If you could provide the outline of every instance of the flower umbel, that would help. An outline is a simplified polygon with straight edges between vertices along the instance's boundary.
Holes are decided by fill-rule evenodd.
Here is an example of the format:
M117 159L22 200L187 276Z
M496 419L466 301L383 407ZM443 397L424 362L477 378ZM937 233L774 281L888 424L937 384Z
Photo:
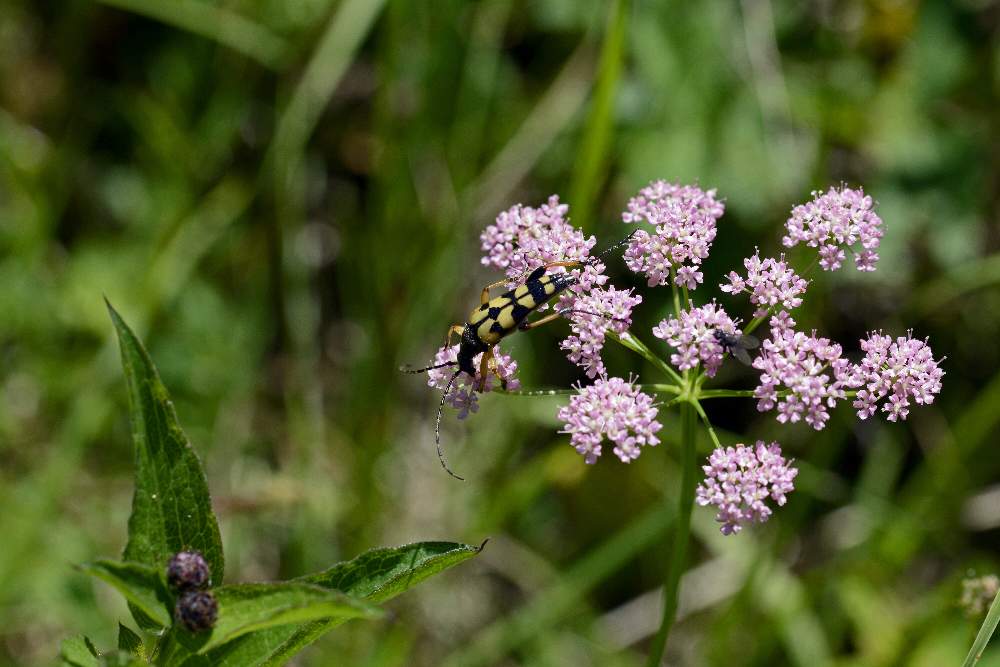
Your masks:
M821 430L830 416L826 408L834 408L836 401L846 398L845 386L854 386L850 363L842 357L842 348L828 339L816 336L815 332L809 335L793 330L795 323L783 310L778 316L771 318L771 337L763 342L761 352L753 361L753 367L761 371L760 383L753 393L758 400L757 409L762 412L778 408L777 420L782 423L804 420L816 430ZM782 387L788 392L779 396Z
M652 331L654 336L665 340L677 351L670 356L671 363L682 371L692 369L702 364L708 377L713 377L722 363L725 350L715 335L714 330L720 330L728 334L740 335L742 332L737 328L736 322L714 301L701 307L694 307L680 313L680 317L661 321Z
M696 502L702 506L713 505L719 509L715 520L722 524L721 532L726 535L738 533L745 524L766 522L773 512L766 502L769 497L779 506L785 505L787 494L794 490L793 481L798 472L782 455L780 446L775 441L768 445L758 439L755 448L739 444L734 447L720 447L714 450L703 467L706 478L696 489Z
M720 284L721 291L733 294L749 293L751 303L757 306L754 317L764 316L770 309L779 305L786 309L798 307L802 302L802 295L806 290L808 282L793 271L786 262L783 253L778 259L770 258L760 259L759 250L752 256L743 260L748 275L744 277L732 270L728 275L729 284Z
M605 288L599 287L576 299L572 307L576 312L567 314L573 333L560 343L560 347L568 352L567 357L573 362L582 367L590 378L607 375L601 356L607 330L620 334L625 332L631 324L631 314L633 309L642 302L642 297L633 294L631 289L621 290L609 286Z
M619 377L599 378L594 384L578 388L578 394L571 397L570 403L559 410L558 419L564 422L564 428L559 432L571 434L571 443L584 457L587 464L595 463L602 451L601 444L605 437L615 445L613 451L623 463L627 463L638 458L642 446L654 446L660 442L655 434L663 427L657 420L658 409L652 397L639 389L631 379L627 381Z
M885 399L881 408L889 422L907 418L911 399L919 404L930 404L941 389L941 381L944 374L926 341L913 338L911 330L906 336L894 339L879 332L872 332L860 344L866 356L857 367L853 386L864 387L859 389L853 405L861 419L867 419L877 411L879 403Z
M460 411L457 418L464 419L470 414L478 411L478 393L475 388L480 378L478 374L474 379L466 373L459 373L445 399L446 404ZM497 371L501 379L507 382L507 389L516 390L520 388L520 381L515 377L517 372L517 362L509 355L501 351L499 347L494 347L494 356ZM427 385L443 391L454 373L453 367L429 370L427 374ZM455 345L450 347L440 347L434 358L433 365L457 361L459 347ZM501 384L493 373L488 372L483 392L488 392L499 388ZM480 368L481 353L474 358L474 368Z
M560 203L558 195L552 195L545 204L535 208L518 204L499 214L494 224L488 226L481 235L482 264L503 271L513 283L524 277L527 272L548 263L569 260L587 260L596 242L595 236L586 237L566 219L568 205ZM607 279L603 274L605 267L601 262L593 262L579 269L579 281L572 290L577 293L584 293L596 285L603 285ZM565 269L559 267L552 270L556 273Z
M983 576L967 578L962 581L962 595L959 603L963 608L968 617L974 618L982 615L986 610L1000 591L1000 578L993 574Z
M639 229L631 240L625 254L626 265L633 271L647 276L649 286L669 285L672 269L675 273L674 284L694 289L704 280L699 266L707 256L716 235L716 223L724 211L724 204L715 198L715 190L704 191L696 186L683 186L659 181L653 182L628 202L628 209L621 215L625 223L647 223L654 228L651 233L645 229Z
M873 200L860 189L855 190L845 187L838 189L832 187L825 193L813 192L813 199L809 202L796 206L786 223L787 235L782 239L785 247L793 247L802 241L811 247L819 248L820 266L828 272L839 268L846 256L845 249L851 249L860 242L861 250L854 255L857 269L863 271L874 271L878 256L877 252L883 232L881 218L873 211Z

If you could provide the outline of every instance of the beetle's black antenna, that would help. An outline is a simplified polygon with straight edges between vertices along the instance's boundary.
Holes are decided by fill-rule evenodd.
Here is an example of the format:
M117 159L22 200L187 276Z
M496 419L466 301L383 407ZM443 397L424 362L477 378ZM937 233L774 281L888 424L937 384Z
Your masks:
M458 364L457 360L429 366L423 368L415 369L411 368L407 365L400 366L399 369L401 372L413 374L421 373L449 366L453 366Z
M639 230L635 228L628 236L602 251L591 259L591 261L595 261L601 258L624 245L632 239Z
M459 368L450 378L440 400L436 420L435 432L437 452L440 463L446 472L453 477L464 482L464 477L459 476L450 469L445 458L440 439L440 429L443 410L447 396L455 380L462 371Z

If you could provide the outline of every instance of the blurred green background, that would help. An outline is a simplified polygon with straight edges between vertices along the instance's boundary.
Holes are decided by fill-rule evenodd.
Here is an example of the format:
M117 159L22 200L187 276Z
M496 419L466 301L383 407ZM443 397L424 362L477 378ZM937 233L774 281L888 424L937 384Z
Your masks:
M302 665L638 665L658 621L658 595L676 486L674 414L663 414L665 444L627 467L608 457L589 468L556 431L559 398L483 397L481 411L463 423L446 414L444 440L463 484L444 475L433 452L435 393L395 368L431 358L448 325L462 318L492 276L479 264L478 233L501 209L561 193L575 221L606 244L625 235L618 215L629 195L654 177L716 186L728 205L697 299L715 297L717 280L757 246L776 254L787 212L814 188L859 183L877 199L887 230L878 272L817 275L797 319L856 350L856 338L872 327L929 337L947 372L943 395L902 424L858 420L843 404L823 432L780 425L745 400L714 401L708 406L726 441L778 438L801 466L797 492L768 525L722 539L709 509L695 508L693 557L668 655L674 665L959 665L979 624L957 608L962 576L998 570L1000 541L1000 225L1000 5L990 0L896 0L692 2L273 0L2 0L0 16L0 664L50 664L61 637L83 631L108 648L127 612L116 593L72 570L73 563L121 553L131 496L131 451L124 385L102 293L144 337L209 472L233 581L297 576L378 545L437 538L490 543L481 557L423 585L395 603L389 620L341 627L302 655ZM582 378L557 348L565 323L510 340L526 387L565 387ZM646 290L635 328L643 337L666 312L668 292ZM608 349L611 371L660 378L619 349ZM714 386L753 387L750 371L726 367ZM641 285L616 261L609 262L617 285ZM746 319L747 306L726 296L722 302ZM1000 664L996 649L981 664Z

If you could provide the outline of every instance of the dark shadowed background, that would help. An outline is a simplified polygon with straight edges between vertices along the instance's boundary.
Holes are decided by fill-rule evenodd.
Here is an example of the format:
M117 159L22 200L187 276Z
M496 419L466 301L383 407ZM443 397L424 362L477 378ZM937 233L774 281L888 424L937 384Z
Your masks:
M571 204L570 217L605 245L627 233L619 214L629 196L654 177L716 187L727 206L697 299L715 297L721 276L754 250L778 253L784 219L812 190L844 182L873 194L887 228L877 273L817 274L797 319L852 348L868 328L928 336L947 373L942 396L901 424L858 419L842 404L824 431L780 426L747 400L714 401L708 406L726 441L778 438L803 470L788 505L764 526L722 539L708 509L696 508L694 560L668 654L676 665L959 665L978 625L957 607L962 576L995 572L1000 561L1000 226L1000 5L990 0L904 0L685 2L378 0L122 0L45 2L5 0L0 4L0 664L49 665L63 636L83 632L108 647L127 611L111 589L72 570L73 563L121 553L131 496L131 450L124 384L102 295L107 296L145 339L210 475L233 581L297 576L378 545L436 538L490 543L481 557L401 597L388 620L342 626L300 657L302 665L638 665L658 621L658 596L676 482L674 413L664 413L663 445L626 467L609 456L590 468L557 431L556 410L565 398L483 397L481 411L463 423L446 414L444 439L463 484L442 473L432 448L436 394L397 366L426 361L495 275L480 267L477 235L498 212L517 202L536 205L555 192ZM583 378L556 347L569 326L561 322L510 341L526 387L565 387ZM634 329L644 335L665 314L670 291L645 289ZM608 368L658 382L656 371L609 347ZM749 370L726 367L716 386L753 387ZM611 259L616 284L643 286ZM1000 664L995 650L981 664Z

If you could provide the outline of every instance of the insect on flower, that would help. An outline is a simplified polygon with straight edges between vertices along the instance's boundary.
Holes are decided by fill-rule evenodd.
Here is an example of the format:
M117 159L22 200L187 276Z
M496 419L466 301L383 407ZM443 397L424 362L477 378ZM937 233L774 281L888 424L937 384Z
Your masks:
M579 282L579 277L569 272L549 272L553 268L563 267L567 269L591 265L607 254L629 242L634 233L590 259L557 261L544 264L532 270L524 280L511 289L496 297L490 298L490 290L510 282L508 278L489 284L481 292L480 305L472 311L464 324L455 324L449 328L446 338L446 348L451 347L453 336L459 335L459 347L457 359L417 369L401 367L403 373L422 373L450 366L458 366L446 384L439 404L435 425L435 434L438 457L443 468L453 477L463 480L448 467L440 441L440 426L445 403L452 386L462 372L479 380L474 390L483 393L489 373L499 378L502 387L506 389L506 380L498 370L494 349L501 340L512 333L536 328L563 316L579 314L601 317L598 313L571 307L558 309L533 321L527 319L530 314ZM478 370L473 359L482 353Z
M728 333L720 329L716 329L712 332L716 340L722 347L725 351L731 353L735 359L748 366L752 365L752 360L749 354L749 350L757 349L760 345L760 341L756 337L749 335L739 335Z

